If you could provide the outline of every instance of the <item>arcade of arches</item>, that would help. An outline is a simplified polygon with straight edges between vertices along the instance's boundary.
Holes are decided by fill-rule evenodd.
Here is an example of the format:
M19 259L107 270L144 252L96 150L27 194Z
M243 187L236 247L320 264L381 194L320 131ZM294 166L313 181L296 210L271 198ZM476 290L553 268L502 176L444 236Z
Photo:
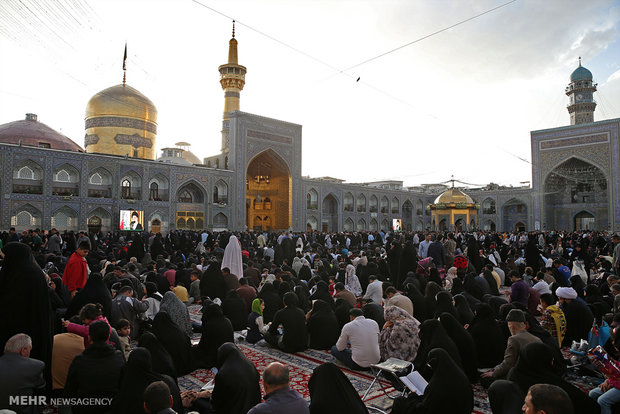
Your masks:
M579 230L604 229L609 227L608 216L609 201L608 196L608 181L604 173L599 168L592 164L577 158L571 158L554 168L544 181L544 219L543 229L562 229Z
M246 224L249 229L260 230L286 230L292 226L292 180L289 168L284 160L272 150L267 150L254 157L248 164L246 175Z

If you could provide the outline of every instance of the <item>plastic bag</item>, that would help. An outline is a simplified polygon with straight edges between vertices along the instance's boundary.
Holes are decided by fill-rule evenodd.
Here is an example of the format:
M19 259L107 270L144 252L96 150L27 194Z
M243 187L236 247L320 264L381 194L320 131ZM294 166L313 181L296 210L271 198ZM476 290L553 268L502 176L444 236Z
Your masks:
M589 348L591 349L596 347L600 345L600 346L604 346L607 341L609 340L610 336L610 327L604 320L600 328L595 324L593 326L589 334L588 339Z

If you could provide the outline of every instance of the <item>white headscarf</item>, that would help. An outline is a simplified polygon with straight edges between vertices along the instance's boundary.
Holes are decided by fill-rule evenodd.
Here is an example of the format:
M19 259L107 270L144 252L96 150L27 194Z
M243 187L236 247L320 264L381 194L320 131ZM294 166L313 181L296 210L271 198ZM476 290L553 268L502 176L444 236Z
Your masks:
M356 270L353 265L349 264L346 268L345 273L345 289L351 292L356 296L360 296L362 294L362 290L361 285L357 276L356 275Z
M243 266L241 250L240 244L236 236L232 235L225 249L222 263L221 267L222 269L226 268L230 268L230 273L235 275L239 280L243 275Z

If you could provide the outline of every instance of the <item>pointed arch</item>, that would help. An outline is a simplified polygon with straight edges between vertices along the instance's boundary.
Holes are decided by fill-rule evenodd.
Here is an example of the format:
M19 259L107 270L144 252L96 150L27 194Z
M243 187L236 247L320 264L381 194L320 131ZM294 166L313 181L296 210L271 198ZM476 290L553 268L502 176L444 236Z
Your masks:
M276 230L290 229L292 225L292 184L291 169L287 161L272 149L265 149L250 159L246 167L246 206L248 200L263 200L267 194L270 199L270 219L269 228ZM245 224L250 228L257 227L253 221L254 216L262 214L256 210L266 207L259 201L255 207L252 203L246 213L246 218L251 221ZM265 228L265 220L263 219L263 228Z
M88 192L88 197L101 198L112 198L112 174L106 169L102 167L99 167L89 173L87 186Z
M43 190L43 169L39 164L32 160L25 160L15 165L13 172L13 185L12 192L20 194L42 194Z
M149 191L149 200L154 201L169 201L169 180L162 174L158 173L151 178L148 185Z
M189 180L179 187L176 194L176 200L178 203L197 204L201 204L205 202L205 192L203 187L194 180Z
M611 218L609 204L611 190L608 176L603 168L596 164L579 156L575 155L555 165L545 178L543 184L543 222L547 229L562 229L569 230L574 229L577 224L573 217L582 210L589 209L596 212L593 227L601 229L609 227Z
M338 221L339 203L337 197L333 193L329 193L322 201L322 231L338 231Z
M378 225L377 220L373 218L373 219L370 220L369 230L372 232L374 232L378 231Z
M87 222L88 228L90 233L95 233L100 231L105 232L112 230L111 225L111 214L103 208L99 207L89 212Z
M356 200L356 208L357 212L366 212L366 198L364 194L359 194Z
M370 199L369 200L369 209L371 213L376 213L378 210L378 199L376 195L371 195Z
M344 211L348 212L352 212L354 208L354 197L352 193L350 192L346 192L344 196L343 203L343 205Z
M387 219L383 219L381 222L381 230L383 230L385 232L389 231L391 229L391 225L390 223Z
M489 197L483 201L482 206L482 213L487 215L496 214L496 202L493 198Z
M389 212L389 201L387 197L386 196L382 196L381 198L380 205L380 211L385 214Z
M391 213L394 214L399 214L400 212L400 203L398 198L397 197L393 197L392 200L391 209Z
M312 210L317 210L318 208L318 193L314 188L310 188L307 193L306 196L306 208Z
M349 232L353 231L354 227L354 223L352 219L351 218L347 218L344 222L344 231Z
M25 230L33 229L41 226L42 220L42 216L41 211L37 208L28 203L17 207L13 212L11 219L11 226L16 228L17 233Z
M317 231L318 229L318 221L316 217L314 216L309 216L307 220L307 230L313 231Z
M124 173L121 177L120 183L121 185L121 199L128 199L141 200L141 194L142 180L139 174L132 170L131 170Z
M420 199L419 199L415 201L415 215L418 216L422 216L424 213L424 205L422 200Z
M228 218L225 214L220 212L214 216L213 223L213 224L214 231L220 231L227 230L228 226Z
M413 205L410 200L406 200L403 204L402 208L403 230L406 231L412 231L413 229Z
M213 191L213 203L221 203L225 204L228 203L228 185L224 180L220 179L214 184Z
M359 219L357 223L356 230L356 231L360 232L366 230L366 223L364 219Z
M76 168L69 164L64 164L59 166L54 170L52 178L52 195L69 196L79 196L79 188L80 174Z
M55 228L61 231L65 230L74 232L78 230L78 223L79 217L77 212L71 208L67 206L63 206L55 211L52 215L51 220L51 227Z

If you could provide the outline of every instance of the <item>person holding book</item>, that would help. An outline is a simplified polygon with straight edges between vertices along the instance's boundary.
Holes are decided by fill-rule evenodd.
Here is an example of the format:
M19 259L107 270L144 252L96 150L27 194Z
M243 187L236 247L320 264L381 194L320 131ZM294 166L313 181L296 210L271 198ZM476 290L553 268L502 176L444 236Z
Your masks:
M419 413L437 413L468 414L472 412L474 404L473 392L469 380L463 371L443 348L435 348L428 353L428 363L432 369L432 375L421 396L411 392L408 397L397 397L392 410L392 414Z

